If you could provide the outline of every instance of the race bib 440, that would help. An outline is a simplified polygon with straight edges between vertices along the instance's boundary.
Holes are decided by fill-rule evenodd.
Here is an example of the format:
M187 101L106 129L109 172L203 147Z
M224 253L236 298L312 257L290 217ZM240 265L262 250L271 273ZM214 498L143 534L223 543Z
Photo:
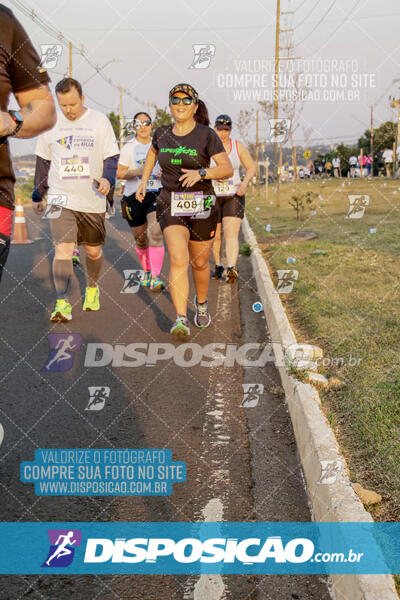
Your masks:
M84 157L72 156L74 157L61 158L60 171L60 179L71 179L88 178L90 177L89 164L89 157Z

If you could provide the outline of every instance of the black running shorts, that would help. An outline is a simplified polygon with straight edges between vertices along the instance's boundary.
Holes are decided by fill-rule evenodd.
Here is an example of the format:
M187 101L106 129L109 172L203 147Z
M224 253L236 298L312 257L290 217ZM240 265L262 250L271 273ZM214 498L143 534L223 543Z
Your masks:
M210 213L207 218L174 216L171 215L171 193L162 189L157 199L157 216L162 232L167 227L171 225L180 225L186 227L190 233L190 240L195 241L207 241L214 238L218 221L218 209L216 203L210 208Z
M234 195L234 196L225 197L221 196L217 197L218 211L218 222L221 223L224 217L236 217L242 219L244 218L245 208L245 196Z
M124 196L121 201L122 213L123 218L127 220L128 224L132 227L137 227L146 224L148 214L156 210L156 202L158 194L158 192L147 192L142 202L138 201L136 198L135 193L129 196Z

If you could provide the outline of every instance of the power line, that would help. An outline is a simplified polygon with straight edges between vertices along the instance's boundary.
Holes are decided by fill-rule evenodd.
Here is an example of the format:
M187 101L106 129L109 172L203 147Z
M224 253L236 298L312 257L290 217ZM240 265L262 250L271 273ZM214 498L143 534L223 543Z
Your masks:
M355 10L361 1L362 0L356 0L355 4L354 5L340 23L339 25L325 41L321 45L318 49L314 51L315 55L321 48L327 44L327 43L336 33L344 24L348 19L350 15L354 13Z
M224 27L213 27L213 30L218 31L242 30L267 29L274 28L274 23L271 24L261 24L238 26L232 25ZM178 32L182 32L187 31L187 28L141 28L141 32L155 33ZM394 12L390 13L384 13L369 15L362 15L356 18L359 20L368 20L389 17L400 16L400 12ZM69 26L70 30L101 33L110 31L108 28L101 28L81 27ZM132 28L116 28L112 31L116 33L127 33L132 32ZM210 31L210 27L197 27L189 29L192 31ZM325 20L325 23L335 23L339 21L342 22L342 19L338 18L334 18ZM300 27L306 20L308 16L312 13L316 6L307 14L307 17L295 26ZM319 22L316 20L308 21L307 24L312 25ZM297 12L305 2L301 6L293 11Z
M84 49L83 44L79 47L76 43L70 41L65 37L63 33L50 25L33 9L29 8L25 3L20 0L8 0L13 4L49 35L58 41L68 46L69 45L83 57L86 61L106 83L119 90L123 88L124 95L128 96L136 102L140 104L144 104L144 101L136 96L132 95L129 90L115 83L111 78L104 74L99 66L95 64ZM157 106L153 103L148 103L155 107Z
M296 47L300 45L312 35L312 34L319 26L323 21L327 15L331 10L336 3L336 0L333 0L332 4L329 7L327 11L326 11L321 19L308 35L302 40L296 44Z
M294 26L297 28L303 24L307 19L310 14L313 13L316 8L321 1L322 0L317 0L316 4L314 6L309 13L307 13L306 17L299 23Z
M103 104L99 102L90 96L85 92L84 94L86 99L87 98L89 99L93 102L109 111L113 111L116 110L116 107L110 107Z

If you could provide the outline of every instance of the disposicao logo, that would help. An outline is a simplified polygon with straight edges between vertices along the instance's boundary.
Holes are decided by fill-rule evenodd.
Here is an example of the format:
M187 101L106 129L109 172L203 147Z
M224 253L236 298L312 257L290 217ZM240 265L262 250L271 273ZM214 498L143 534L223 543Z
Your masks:
M82 534L80 530L55 529L47 530L48 537L49 535L50 546L47 557L42 566L43 567L57 568L64 567L68 567L72 563L74 556L75 548L81 546Z
M285 546L280 536L272 536L264 540L260 538L250 538L241 540L226 538L210 538L204 541L193 538L183 538L177 541L169 538L133 538L103 539L88 538L84 558L84 563L104 563L110 561L114 563L155 563L160 559L170 556L175 562L185 564L197 562L204 563L232 563L236 560L245 564L264 563L267 559L271 559L277 563L303 563L309 561L314 552L314 544L310 539L304 538L291 539ZM247 550L253 548L252 552L248 555Z
M69 370L72 368L75 358L75 353L81 349L82 339L80 334L48 334L48 339L50 347L49 354L45 365L41 370L41 372L64 372Z

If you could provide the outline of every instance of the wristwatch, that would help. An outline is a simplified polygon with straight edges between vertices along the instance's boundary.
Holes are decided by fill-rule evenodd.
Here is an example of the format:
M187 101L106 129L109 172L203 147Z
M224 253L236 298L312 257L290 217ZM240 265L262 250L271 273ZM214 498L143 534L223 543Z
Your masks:
M201 179L205 179L205 178L207 174L207 173L206 169L202 168L200 168L199 171L198 171L201 177Z
M15 136L16 134L21 128L24 122L22 117L20 113L18 111L10 110L8 112L11 117L14 121L16 125L16 126L12 133L9 134L9 136Z

